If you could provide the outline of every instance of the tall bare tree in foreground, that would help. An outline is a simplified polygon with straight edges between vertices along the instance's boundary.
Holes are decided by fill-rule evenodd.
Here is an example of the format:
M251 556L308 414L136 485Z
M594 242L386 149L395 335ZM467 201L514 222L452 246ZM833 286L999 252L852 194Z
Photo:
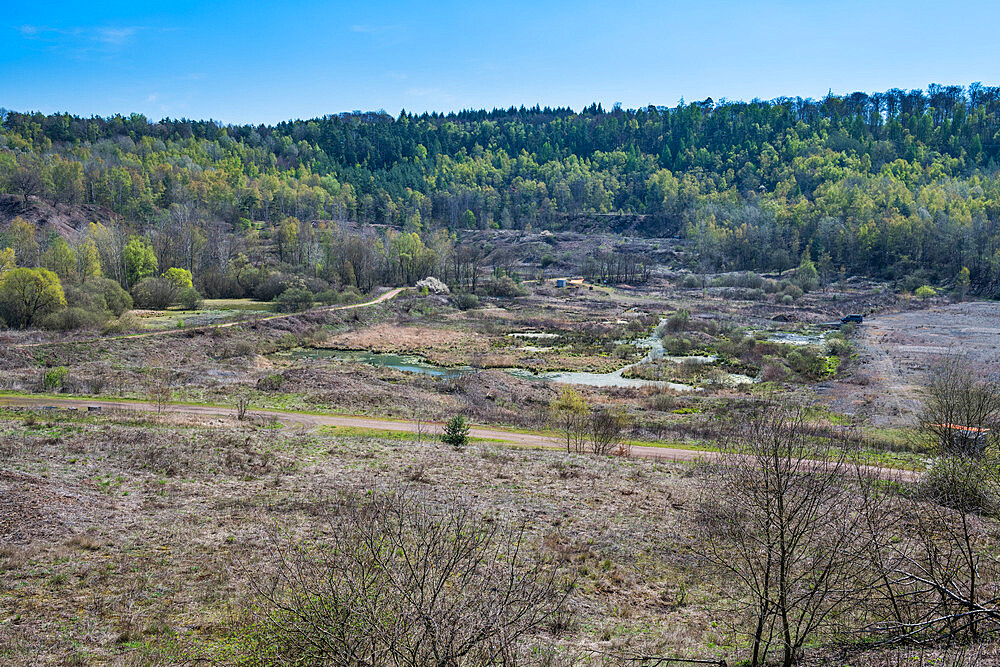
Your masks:
M314 545L284 540L271 530L265 540L269 557L264 573L245 571L258 601L254 651L266 662L348 665L413 665L508 664L515 661L521 639L538 630L563 607L569 590L551 565L530 555L524 525L510 525L456 502L446 512L401 494L382 495L349 507L331 520L329 539Z
M848 442L819 444L808 433L801 411L789 412L772 403L759 403L730 436L717 465L712 466L700 515L705 528L704 555L733 576L752 649L751 665L767 664L771 653L777 651L784 666L796 664L806 642L825 632L831 632L847 623L848 613L876 582L869 560L873 541L870 519L883 511L884 499L863 466L848 462Z

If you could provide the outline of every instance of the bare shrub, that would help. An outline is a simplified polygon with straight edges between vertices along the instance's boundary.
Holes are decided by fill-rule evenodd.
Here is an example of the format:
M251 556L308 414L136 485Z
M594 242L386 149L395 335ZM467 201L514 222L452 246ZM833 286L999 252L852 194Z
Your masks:
M885 584L880 590L885 608L890 611L882 622L874 624L873 629L885 642L905 642L980 641L1000 634L1000 532L993 516L1000 505L1000 477L996 458L959 455L942 458L923 477L916 494L912 494L902 508L905 528L882 545L880 561Z
M116 319L112 320L105 324L101 331L103 335L128 333L142 328L142 321L131 311L125 311Z
M628 416L620 405L613 408L602 408L591 413L589 421L589 436L593 452L602 455L610 454L621 448L624 443L624 434L628 421Z
M428 467L426 463L422 462L416 462L404 468L404 476L407 481L419 483L430 483L431 480L427 473Z
M859 466L848 462L846 442L835 448L809 437L801 411L788 412L775 404L764 402L754 405L744 421L735 427L718 463L709 469L709 478L699 515L705 529L703 553L711 562L731 574L739 592L733 597L745 621L736 629L749 637L752 653L750 665L766 664L773 649L780 654L781 664L788 666L798 662L804 645L822 633L850 626L849 612L871 591L876 575L869 563L873 541L871 530L872 517L882 514L884 497Z
M243 421L248 418L248 411L251 403L251 399L248 393L242 392L237 397L236 402L237 416L238 420Z
M352 501L331 520L329 540L313 544L282 538L273 528L265 531L267 558L263 565L241 564L257 601L244 648L263 664L429 664L442 665L511 663L525 637L540 630L564 607L568 590L550 565L528 555L524 525L509 525L456 502L446 512L400 494L378 495L358 504Z
M1000 424L1000 386L977 373L968 359L956 354L944 359L931 370L930 379L926 387L921 422L922 431L941 444L945 452L981 455L989 444L995 442L997 428Z
M245 357L254 355L257 350L256 346L252 341L246 340L226 340L215 343L211 348L210 356L218 360L240 357ZM217 331L216 328L211 331Z
M162 411L170 401L172 397L173 374L170 370L163 368L154 368L150 374L150 382L148 391L150 400L155 404L158 416Z

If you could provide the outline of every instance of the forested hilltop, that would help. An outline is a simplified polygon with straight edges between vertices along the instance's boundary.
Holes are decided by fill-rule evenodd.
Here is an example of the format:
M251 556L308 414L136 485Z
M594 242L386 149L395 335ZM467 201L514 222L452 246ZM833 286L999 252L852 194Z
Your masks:
M244 245L268 241L281 262L302 268L333 267L331 225L306 223L328 220L383 224L418 236L420 247L452 248L443 233L478 228L614 229L626 218L633 232L687 238L701 270L779 270L797 266L806 251L822 270L925 282L951 283L967 267L972 291L993 296L1000 290L1000 88L976 84L967 87L930 85L929 89L803 99L715 103L711 101L630 110L526 108L441 114L352 113L268 126L233 126L211 121L163 120L155 123L140 115L99 118L5 112L0 133L0 181L9 209L34 201L106 207L123 240L133 235L150 243L161 269L178 266L192 272L198 287L204 275L230 276ZM339 255L337 273L342 282L357 284L359 267L346 271ZM35 266L50 240L39 238L40 248L17 263ZM102 257L103 264L118 262L114 277L130 290L125 264ZM405 281L425 271L411 265L397 277Z

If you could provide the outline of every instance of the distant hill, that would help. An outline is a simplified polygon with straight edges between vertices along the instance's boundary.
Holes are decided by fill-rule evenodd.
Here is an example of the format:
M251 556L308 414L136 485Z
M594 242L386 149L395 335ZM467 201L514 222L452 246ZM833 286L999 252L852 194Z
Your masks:
M383 113L346 114L277 124L231 126L216 122L167 119L154 122L140 115L99 118L7 112L0 127L0 187L10 193L42 197L35 219L56 225L61 234L105 210L80 208L75 214L53 202L106 207L139 235L177 235L164 229L192 229L189 238L214 240L231 233L238 244L252 228L260 239L276 239L284 221L336 220L380 224L428 235L438 229L517 228L611 231L687 238L700 269L782 270L798 265L805 254L827 273L842 271L915 282L950 282L967 267L973 292L1000 295L1000 88L977 84L825 97L821 100L794 98L717 104L710 99L669 108L516 108L392 117ZM219 246L199 243L208 255L196 257L190 241L186 261L198 273L219 262ZM315 252L302 252L299 261L315 261Z

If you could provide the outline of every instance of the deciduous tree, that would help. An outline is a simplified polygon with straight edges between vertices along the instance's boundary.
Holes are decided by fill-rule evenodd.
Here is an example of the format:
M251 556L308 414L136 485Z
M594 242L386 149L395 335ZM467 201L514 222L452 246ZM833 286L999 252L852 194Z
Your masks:
M0 277L0 313L8 325L22 327L31 326L44 316L66 306L64 291L57 275L48 269L18 268L3 273Z

